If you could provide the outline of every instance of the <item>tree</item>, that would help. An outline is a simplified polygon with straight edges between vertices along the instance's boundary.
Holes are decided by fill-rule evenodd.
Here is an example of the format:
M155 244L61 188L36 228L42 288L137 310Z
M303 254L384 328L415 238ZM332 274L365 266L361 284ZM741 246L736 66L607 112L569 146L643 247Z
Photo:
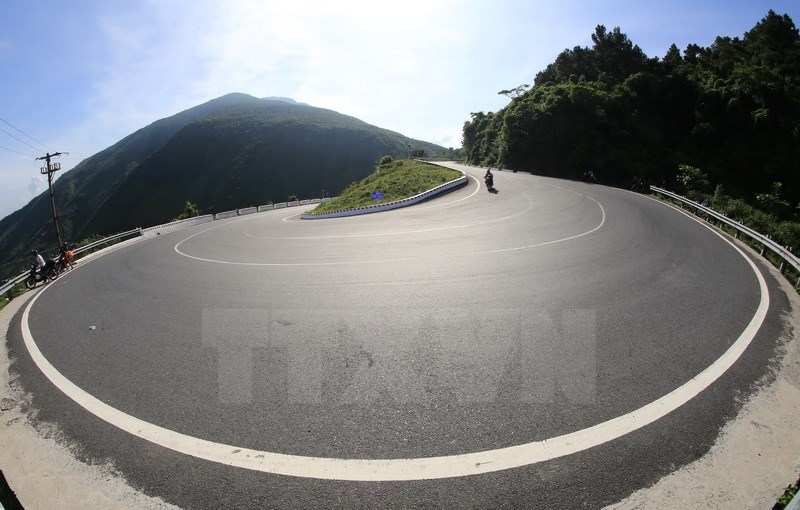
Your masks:
M200 211L197 205L189 201L186 201L183 211L175 220L179 220L186 219L199 216Z
M720 184L734 197L741 197L753 204L771 204L781 210L795 211L800 200L800 36L790 17L771 12L742 38L719 36L709 48L690 43L682 54L673 43L662 60L648 58L618 27L608 31L602 24L596 27L590 48L577 46L563 51L545 69L536 74L532 88L515 87L498 92L511 98L510 104L496 112L473 112L463 128L463 148L468 163L498 165L561 177L575 177L590 167L602 173L604 182L628 187L635 178L675 188L697 195L709 193ZM780 196L767 192L775 181L783 183ZM678 166L689 161L693 166Z
M531 86L527 84L523 84L518 86L511 89L498 91L498 95L505 95L513 100L523 95Z
M701 169L688 165L681 164L678 168L678 182L682 185L685 195L694 200L698 200L710 191L711 186L707 176Z
M683 62L680 52L676 45L673 43L668 50L667 53L663 59L662 62L666 70L669 72L676 70Z
M599 73L598 80L610 84L620 83L632 74L651 69L653 63L642 51L638 46L634 45L625 34L621 32L620 28L616 27L609 33L603 25L598 25L591 37L594 43L593 47L595 66Z
M780 218L787 218L791 216L791 204L787 201L782 199L782 182L773 182L771 193L761 193L756 195L756 202L762 210L771 213Z

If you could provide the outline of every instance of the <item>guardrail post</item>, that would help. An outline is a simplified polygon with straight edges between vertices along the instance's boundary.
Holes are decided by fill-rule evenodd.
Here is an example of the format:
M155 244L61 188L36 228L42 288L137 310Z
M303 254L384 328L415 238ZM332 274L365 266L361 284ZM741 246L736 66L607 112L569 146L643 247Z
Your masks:
M783 276L785 274L786 264L786 260L782 258L780 268L780 272Z
M760 256L764 256L765 251L766 249L766 245L762 244L760 252Z

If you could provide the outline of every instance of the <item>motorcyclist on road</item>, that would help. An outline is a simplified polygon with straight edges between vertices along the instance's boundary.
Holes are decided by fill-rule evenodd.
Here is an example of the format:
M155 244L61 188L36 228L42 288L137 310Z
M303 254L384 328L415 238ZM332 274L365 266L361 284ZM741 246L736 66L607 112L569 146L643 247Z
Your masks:
M487 187L487 189L491 189L493 186L493 175L491 171L491 168L489 168L486 173L484 177L485 182Z

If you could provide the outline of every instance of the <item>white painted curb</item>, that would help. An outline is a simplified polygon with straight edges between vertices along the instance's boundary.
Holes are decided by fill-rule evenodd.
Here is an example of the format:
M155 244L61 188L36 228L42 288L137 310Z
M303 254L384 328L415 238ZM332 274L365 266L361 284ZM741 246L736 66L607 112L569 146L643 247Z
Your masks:
M462 171L458 170L462 175L461 177L448 182L408 198L383 204L367 206L358 208L319 214L304 213L300 215L300 219L317 219L343 217L374 213L409 206L460 186L465 185L468 181L467 175Z

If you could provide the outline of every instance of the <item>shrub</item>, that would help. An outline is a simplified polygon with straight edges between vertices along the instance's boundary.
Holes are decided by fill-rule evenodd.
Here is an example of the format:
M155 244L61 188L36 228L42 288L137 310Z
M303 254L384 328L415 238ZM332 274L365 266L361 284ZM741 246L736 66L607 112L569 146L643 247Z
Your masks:
M199 216L199 209L197 205L189 201L186 201L183 212L173 221L186 219Z

